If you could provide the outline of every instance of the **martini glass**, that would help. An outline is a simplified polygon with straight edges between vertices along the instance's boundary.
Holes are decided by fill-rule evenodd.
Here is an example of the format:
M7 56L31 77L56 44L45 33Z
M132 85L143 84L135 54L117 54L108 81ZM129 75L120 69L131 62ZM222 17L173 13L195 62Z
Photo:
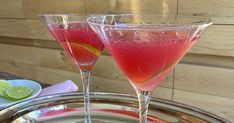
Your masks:
M177 16L167 16L145 15L124 14L120 14L116 15L99 15L88 18L88 22L90 25L100 37L105 46L108 50L121 69L126 75L128 79L136 91L138 96L139 104L139 123L147 123L147 115L148 107L150 100L150 96L155 87L159 84L162 79L172 70L179 61L197 41L200 37L206 28L212 24L211 20L207 19L191 17Z
M90 75L90 71L98 58L101 54L102 49L103 50L104 46L98 37L88 24L86 20L87 20L88 15L70 14L46 14L48 15L44 15L40 16L42 21L46 24L49 30L55 38L60 45L77 66L80 71L83 85L84 101L85 123L89 123L91 122L90 117L90 108L89 93Z

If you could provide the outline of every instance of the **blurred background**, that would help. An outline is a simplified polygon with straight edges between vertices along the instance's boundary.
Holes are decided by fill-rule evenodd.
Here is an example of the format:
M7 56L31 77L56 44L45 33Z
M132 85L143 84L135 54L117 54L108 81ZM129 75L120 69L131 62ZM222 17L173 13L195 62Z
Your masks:
M170 15L179 15L202 16L211 17L214 21L214 25L210 27L200 40L190 51L155 91L152 96L156 97L176 101L203 109L212 112L229 120L234 121L234 33L234 1L232 0L149 0L0 0L0 71L2 71L17 75L27 79L31 79L46 83L52 84L70 79L79 85L79 91L82 91L80 76L78 71L73 63L66 55L39 19L38 14L67 13L78 13L82 14L99 13L103 14L116 13L143 13ZM99 91L125 93L135 95L135 91L110 56L106 50L93 68L92 72L93 75L91 87L91 91Z

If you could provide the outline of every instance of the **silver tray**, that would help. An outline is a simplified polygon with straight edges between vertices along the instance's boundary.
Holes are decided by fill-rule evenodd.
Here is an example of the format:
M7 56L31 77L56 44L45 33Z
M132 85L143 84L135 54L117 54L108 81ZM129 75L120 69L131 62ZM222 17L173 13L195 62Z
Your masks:
M83 120L84 116L83 109L83 95L78 93L66 93L68 94L63 94L47 96L24 101L9 107L1 111L0 112L0 123L59 123L78 123ZM138 123L138 102L137 97L128 95L111 93L91 93L90 97L91 103L91 118L97 123ZM148 123L231 123L231 122L212 114L199 109L182 104L170 101L159 99L152 98L150 103L148 117Z

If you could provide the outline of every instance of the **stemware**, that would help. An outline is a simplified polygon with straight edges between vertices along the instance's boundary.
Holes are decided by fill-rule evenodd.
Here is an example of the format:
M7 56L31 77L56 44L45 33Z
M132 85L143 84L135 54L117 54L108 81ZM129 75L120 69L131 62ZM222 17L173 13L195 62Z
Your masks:
M110 53L121 69L125 74L130 82L133 86L137 93L139 102L139 123L147 123L147 113L148 107L150 100L150 95L154 89L160 82L175 66L179 61L185 54L198 40L203 33L205 29L212 24L211 20L198 17L194 17L173 15L169 16L161 15L163 16L151 15L123 14L118 14L114 15L98 15L88 18L88 22L93 29L100 37L103 43Z
M55 38L60 45L73 61L76 65L80 71L81 76L83 85L84 99L84 103L85 121L83 122L87 123L91 122L90 115L89 89L90 79L90 71L98 58L101 54L102 49L103 50L104 46L98 37L91 28L88 24L86 20L91 15L73 14L45 14L47 15L42 15L40 16L42 21L46 24L48 28L51 33Z

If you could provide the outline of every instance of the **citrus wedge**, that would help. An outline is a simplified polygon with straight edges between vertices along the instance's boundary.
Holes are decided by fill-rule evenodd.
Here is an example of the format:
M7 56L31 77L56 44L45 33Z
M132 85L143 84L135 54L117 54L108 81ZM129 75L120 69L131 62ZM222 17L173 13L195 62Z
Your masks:
M100 56L101 55L101 51L90 45L82 42L69 41L70 44L72 45L76 45L80 46L84 48L90 52L96 55L96 56Z
M8 99L16 101L24 99L28 97L33 93L33 89L29 87L21 86L17 86L15 87L11 87L5 90L5 97L9 98Z
M8 81L4 80L0 80L0 96L4 96L4 93L6 89L7 89L11 86Z

